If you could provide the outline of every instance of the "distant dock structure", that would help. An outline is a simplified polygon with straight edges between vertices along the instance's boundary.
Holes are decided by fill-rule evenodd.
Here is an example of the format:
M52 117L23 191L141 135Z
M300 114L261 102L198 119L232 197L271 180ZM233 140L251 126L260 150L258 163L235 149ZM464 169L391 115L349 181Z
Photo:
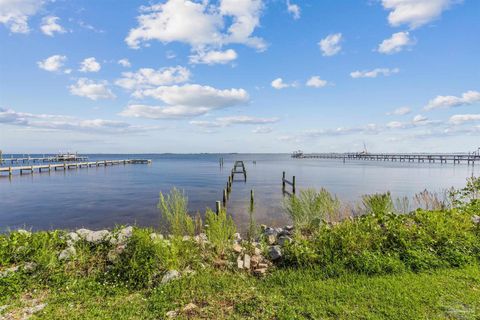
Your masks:
M350 153L311 153L307 154L300 151L296 151L292 154L292 158L301 159L336 159L345 161L354 160L377 161L395 161L402 162L433 163L449 163L458 164L462 163L474 166L475 162L480 162L480 152L476 151L477 152L465 153L370 153L366 152Z
M137 159L115 160L80 161L76 161L72 160L68 161L65 159L60 164L58 158L54 157L43 157L41 158L18 158L2 159L3 164L9 162L10 166L0 166L0 175L6 173L11 177L14 173L18 173L21 175L28 173L33 174L35 171L39 173L47 171L49 172L53 171L62 170L78 169L82 168L99 167L103 166L104 167L116 165L139 164L149 164L153 161L149 159ZM76 157L75 160L81 160L88 159L87 157ZM29 159L28 164L23 164L24 159ZM40 164L40 162L57 162L55 163L50 163L46 164L44 163ZM17 165L13 165L14 162ZM37 162L37 164L33 163Z
M28 162L34 163L57 162L66 162L83 161L87 161L89 157L71 153L67 153L54 155L50 155L38 157L25 156L19 157L12 157L14 156L6 157L2 157L2 153L0 149L0 165L4 164L23 163L30 163Z

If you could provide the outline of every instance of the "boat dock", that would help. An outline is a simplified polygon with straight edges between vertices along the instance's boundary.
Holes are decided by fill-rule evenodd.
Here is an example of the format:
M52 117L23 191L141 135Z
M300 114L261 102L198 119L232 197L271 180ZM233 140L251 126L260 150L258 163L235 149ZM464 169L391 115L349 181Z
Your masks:
M297 152L291 155L293 158L302 159L336 159L345 161L348 160L395 161L401 162L438 163L451 163L456 164L465 163L469 165L480 161L480 153L474 153L440 154L418 153L343 153L316 153L306 154Z
M153 160L145 159L130 159L126 160L106 160L86 162L70 162L42 164L34 165L12 166L6 166L0 167L0 173L8 173L10 177L15 172L19 172L20 176L25 173L29 173L33 174L36 170L38 172L63 170L83 168L94 167L118 165L123 164L123 165L130 164L150 164ZM38 159L46 159L44 158L35 158Z

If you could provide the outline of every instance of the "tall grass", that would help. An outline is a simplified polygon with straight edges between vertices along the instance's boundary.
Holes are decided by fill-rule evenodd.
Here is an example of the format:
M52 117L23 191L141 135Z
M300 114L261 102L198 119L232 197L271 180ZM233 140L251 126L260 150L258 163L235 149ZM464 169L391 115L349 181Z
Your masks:
M326 218L330 218L334 216L338 216L340 208L340 202L336 196L332 196L326 189L323 188L318 192L313 189L302 190L298 196L293 196L285 199L284 204L285 209L297 228L301 231L311 231L320 226Z
M206 226L206 233L209 240L212 243L217 254L223 254L228 246L230 246L231 242L234 238L234 235L236 231L236 227L234 222L232 218L228 216L225 210L221 210L218 214L215 213L211 210L207 208L205 220Z
M394 206L391 195L388 191L387 193L381 194L364 195L362 198L362 202L364 207L365 213L379 216L388 213L394 212Z
M193 236L195 232L195 223L192 217L188 213L188 199L183 191L174 188L165 196L161 191L160 193L158 207L161 211L162 215L166 220L168 224L170 234L177 237L185 235Z

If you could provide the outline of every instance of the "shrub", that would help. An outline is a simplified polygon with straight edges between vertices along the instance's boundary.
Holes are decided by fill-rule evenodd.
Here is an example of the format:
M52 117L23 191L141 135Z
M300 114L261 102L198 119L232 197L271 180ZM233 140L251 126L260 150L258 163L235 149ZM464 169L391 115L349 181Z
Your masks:
M337 216L340 208L340 202L337 197L332 196L327 190L322 188L318 193L312 189L302 190L298 196L294 196L287 198L284 202L284 207L297 229L301 231L311 231L319 227L326 218Z
M386 192L388 193L381 194L363 195L362 200L365 211L366 214L370 214L380 216L394 211L394 207L390 192Z
M175 237L170 240L152 240L150 236L152 229L139 229L135 228L132 236L128 241L124 250L113 263L108 272L106 279L108 282L121 283L134 288L152 287L160 281L163 274L166 270L180 270L187 267L196 268L201 259L198 247L191 241L184 241L181 238Z
M173 188L165 197L161 191L158 207L161 211L162 215L166 220L168 224L170 234L179 237L185 235L193 236L195 231L195 224L192 218L188 213L188 200L184 193L175 188Z
M236 229L235 225L232 218L228 216L225 210L220 210L218 215L211 210L207 208L206 215L206 233L208 238L214 247L217 254L223 254L230 243L233 240Z

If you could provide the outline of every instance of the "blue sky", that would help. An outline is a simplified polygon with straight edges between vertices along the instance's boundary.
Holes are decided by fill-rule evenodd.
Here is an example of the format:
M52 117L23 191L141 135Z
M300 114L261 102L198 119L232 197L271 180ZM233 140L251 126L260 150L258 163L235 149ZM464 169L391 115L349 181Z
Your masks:
M95 152L289 152L299 149L309 152L360 151L365 143L371 152L472 151L480 146L480 2L473 0L357 0L353 1L247 0L192 1L188 0L131 1L1 0L0 5L0 147L4 152L41 153L64 151Z

